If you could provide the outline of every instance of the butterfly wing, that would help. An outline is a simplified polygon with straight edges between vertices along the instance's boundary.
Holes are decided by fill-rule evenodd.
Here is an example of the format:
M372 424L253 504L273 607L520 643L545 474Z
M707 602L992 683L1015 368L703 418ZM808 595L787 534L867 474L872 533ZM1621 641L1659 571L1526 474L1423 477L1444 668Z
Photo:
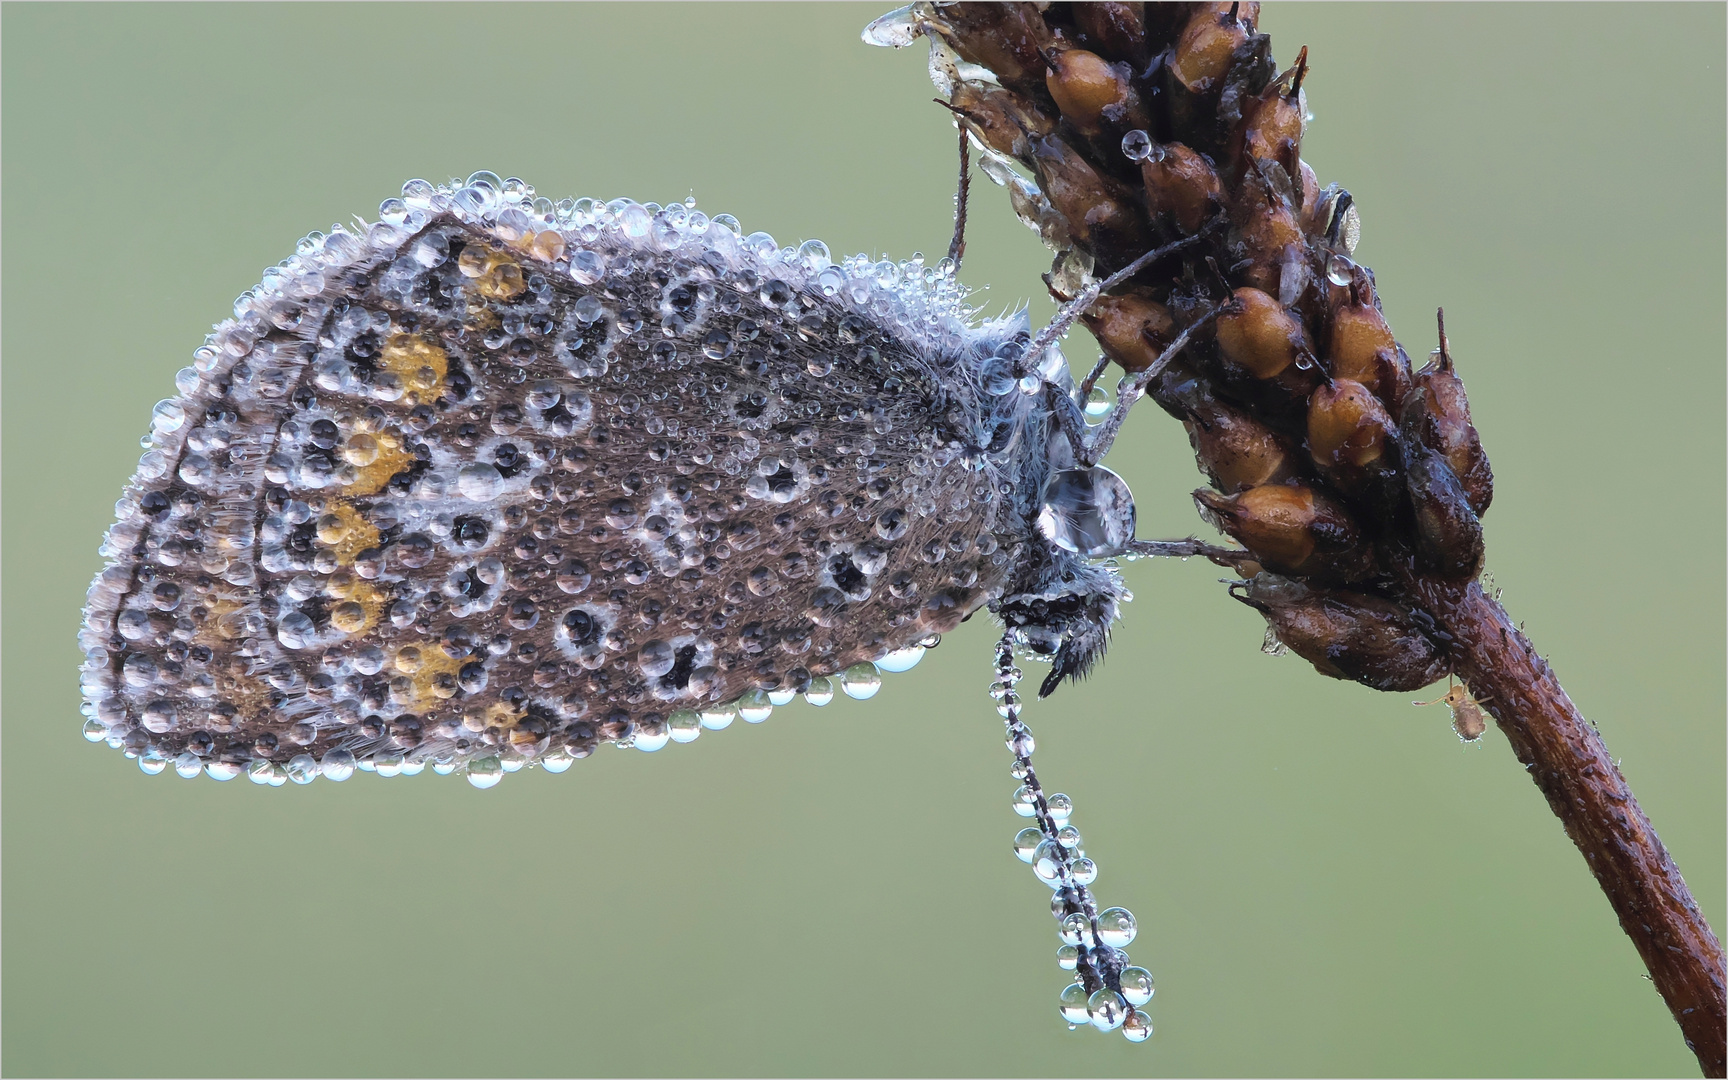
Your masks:
M1000 478L961 455L980 407L965 372L971 332L951 285L929 289L905 268L854 260L842 271L741 241L732 230L675 206L654 216L636 203L565 215L470 211L441 191L428 207L366 231L316 239L240 302L154 416L154 441L122 499L85 612L85 698L99 734L154 762L188 753L232 772L243 763L362 759L453 764L500 754L587 753L600 741L657 735L673 710L712 707L758 689L793 689L947 630L999 592L1024 523L998 520Z

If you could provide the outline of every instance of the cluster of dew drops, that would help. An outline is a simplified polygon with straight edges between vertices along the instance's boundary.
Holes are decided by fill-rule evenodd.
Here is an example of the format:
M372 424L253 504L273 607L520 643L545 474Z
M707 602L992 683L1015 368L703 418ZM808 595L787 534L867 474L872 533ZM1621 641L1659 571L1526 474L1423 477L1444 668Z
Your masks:
M1140 1009L1154 996L1154 979L1148 969L1129 965L1124 947L1133 941L1138 930L1133 915L1121 906L1099 910L1089 888L1097 878L1097 865L1085 855L1079 830L1070 822L1074 803L1066 794L1045 795L1031 764L1035 740L1020 716L1021 702L1016 690L1023 673L1014 664L1011 639L1004 639L996 649L996 677L989 690L1006 725L1006 745L1015 758L1011 774L1020 784L1013 796L1013 810L1022 817L1034 819L1035 824L1021 830L1014 839L1014 852L1053 893L1052 912L1059 924L1058 966L1077 978L1060 992L1058 1010L1072 1029L1088 1023L1102 1032L1121 1029L1129 1042L1144 1042L1154 1031L1148 1014Z
M385 777L423 773L429 762L395 753L358 757L346 749L331 749L320 759L301 753L282 765L259 757L245 766L184 752L171 759L151 747L136 755L139 767L146 775L161 775L170 765L181 778L194 779L202 773L222 782L245 773L255 784L278 787L290 782L308 785L321 776L337 783L349 779L358 769ZM752 690L735 701L698 710L682 709L669 713L662 732L637 732L613 743L620 748L654 753L672 743L693 743L704 730L723 730L739 719L754 725L768 720L775 707L790 704L799 694L791 689ZM801 695L811 706L824 707L834 700L836 688L850 698L863 701L875 696L882 684L882 674L910 671L941 638L933 633L912 646L888 653L874 662L858 662L833 677L816 677ZM483 789L495 787L505 775L535 764L553 774L565 772L583 753L554 748L531 759L513 751L470 759L463 770L472 786ZM120 749L120 742L103 723L91 718L83 727L84 738L92 742L106 741ZM429 763L435 773L446 776L462 767L454 758L437 758Z

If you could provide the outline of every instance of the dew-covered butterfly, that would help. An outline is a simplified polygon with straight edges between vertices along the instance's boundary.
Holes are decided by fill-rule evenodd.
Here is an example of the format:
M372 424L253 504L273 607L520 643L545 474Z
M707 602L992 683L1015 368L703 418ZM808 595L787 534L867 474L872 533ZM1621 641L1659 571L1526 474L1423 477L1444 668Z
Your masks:
M979 321L950 263L833 260L819 241L792 248L687 204L546 200L521 181L485 172L442 186L414 180L369 223L312 234L238 301L177 377L179 394L156 405L147 448L118 505L83 618L85 735L124 750L144 770L279 785L376 773L459 772L483 789L526 766L561 772L606 741L653 751L743 719L757 723L798 694L820 706L838 690L862 699L969 616L986 608L1005 624L993 689L1015 759L1015 810L1033 820L1014 846L1053 892L1065 967L1077 973L1061 1004L1069 1020L1147 1037L1151 975L1126 963L1134 919L1120 907L1098 911L1087 888L1095 877L1063 795L1046 796L1031 768L1032 736L1020 719L1015 649L1052 660L1041 695L1096 663L1126 590L1105 555L1201 552L1200 546L1134 541L1134 502L1122 480L1099 465L1125 408L1094 430L1055 341L1106 280L1035 337L1024 313Z

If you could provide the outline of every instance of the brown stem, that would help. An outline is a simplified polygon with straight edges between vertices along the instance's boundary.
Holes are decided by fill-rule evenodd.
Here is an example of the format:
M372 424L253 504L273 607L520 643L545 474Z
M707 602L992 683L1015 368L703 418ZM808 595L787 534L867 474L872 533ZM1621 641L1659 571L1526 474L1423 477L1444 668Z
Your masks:
M1724 954L1678 869L1610 757L1598 731L1581 716L1545 660L1476 581L1462 584L1406 574L1404 585L1450 638L1455 671L1494 718L1591 869L1707 1076L1722 1077L1728 1072L1728 1036L1725 1032Z

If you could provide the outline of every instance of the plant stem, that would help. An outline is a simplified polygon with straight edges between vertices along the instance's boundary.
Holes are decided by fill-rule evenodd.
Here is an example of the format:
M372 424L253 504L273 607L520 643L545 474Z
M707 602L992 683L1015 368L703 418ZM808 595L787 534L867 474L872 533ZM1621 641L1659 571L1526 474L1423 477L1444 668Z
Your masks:
M1409 574L1404 583L1410 594L1452 639L1451 654L1455 668L1479 703L1494 716L1516 754L1579 849L1649 971L1707 1077L1728 1075L1728 1036L1725 1032L1724 954L1677 867L1609 755L1597 729L1583 718L1544 659L1478 582L1455 583Z

